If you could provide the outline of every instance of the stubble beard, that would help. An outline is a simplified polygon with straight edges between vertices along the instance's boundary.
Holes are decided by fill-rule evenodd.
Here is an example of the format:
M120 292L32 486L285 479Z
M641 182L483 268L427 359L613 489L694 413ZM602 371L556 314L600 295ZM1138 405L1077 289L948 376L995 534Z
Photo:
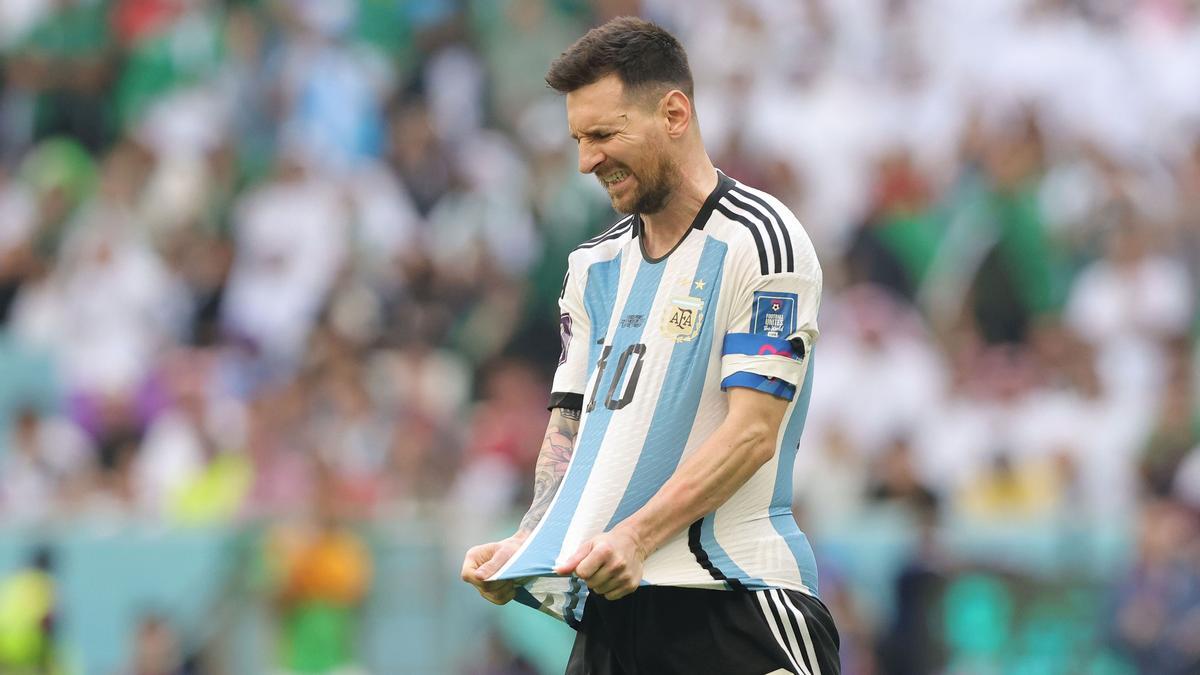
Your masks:
M660 154L652 172L639 176L639 185L630 203L619 202L615 196L610 197L614 210L624 214L637 214L650 215L660 212L667 206L680 182L680 173L675 162L664 154Z

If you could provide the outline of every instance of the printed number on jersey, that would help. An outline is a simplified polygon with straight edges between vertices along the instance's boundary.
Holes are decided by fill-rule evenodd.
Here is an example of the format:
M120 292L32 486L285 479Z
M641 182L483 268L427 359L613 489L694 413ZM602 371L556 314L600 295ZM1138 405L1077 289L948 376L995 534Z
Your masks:
M646 344L636 343L628 346L617 358L609 385L603 403L606 408L613 411L622 409L632 401L642 368L646 351ZM612 345L605 345L597 365L597 373L586 412L594 411L606 370L610 364Z

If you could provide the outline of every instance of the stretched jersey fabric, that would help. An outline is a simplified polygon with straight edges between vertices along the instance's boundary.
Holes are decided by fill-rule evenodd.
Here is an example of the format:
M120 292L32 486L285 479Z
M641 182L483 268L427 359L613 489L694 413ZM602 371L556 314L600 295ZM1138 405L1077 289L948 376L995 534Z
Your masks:
M663 545L645 561L643 584L723 589L786 588L816 595L816 572L812 549L792 518L792 471L808 405L822 276L810 239L791 212L773 197L720 174L718 184L677 246L659 260L648 259L641 244L639 216L628 216L598 236L580 245L570 256L560 300L562 351L552 390L551 406L583 410L571 463L548 510L521 548L493 578L524 580L516 599L575 625L581 620L587 587L577 577L555 577L553 570L590 537L608 530L643 506L663 485L681 462L710 436L728 413L726 388L747 386L790 401L772 457L724 504Z

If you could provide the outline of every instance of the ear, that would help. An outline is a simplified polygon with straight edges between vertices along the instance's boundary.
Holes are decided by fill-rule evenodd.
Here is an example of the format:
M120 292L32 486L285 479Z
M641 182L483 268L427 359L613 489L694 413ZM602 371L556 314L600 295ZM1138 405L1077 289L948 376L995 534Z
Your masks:
M683 136L690 128L693 117L691 102L682 91L675 89L670 91L660 100L659 107L660 118L664 121L667 134L673 139Z

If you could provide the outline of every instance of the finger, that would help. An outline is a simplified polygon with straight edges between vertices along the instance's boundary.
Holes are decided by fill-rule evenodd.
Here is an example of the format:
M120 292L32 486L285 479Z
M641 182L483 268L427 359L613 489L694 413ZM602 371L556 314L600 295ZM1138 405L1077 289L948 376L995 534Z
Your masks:
M515 587L515 585L512 580L497 580L493 581L484 581L479 583L479 587L484 591L489 592L498 592L507 589L511 589Z
M496 604L504 604L511 600L515 597L516 591L515 585L510 582L493 582L492 584L479 588L479 592L485 599Z
M480 593L483 597L494 604L503 605L509 602L515 598L516 591L515 588L510 588L504 591L492 593Z
M576 567L575 572L580 578L590 581L595 577L599 570L607 565L609 566L609 573L623 571L624 564L614 564L612 548L602 543L593 547L591 553L584 558Z
M475 575L476 570L483 561L480 558L480 549L483 547L474 547L468 550L464 557L464 561L461 573L461 577L463 581L474 584L476 580Z
M608 579L600 583L595 583L589 582L588 587L591 592L608 598L608 595L620 587L620 581L615 579Z
M637 590L638 586L636 583L629 582L618 585L607 592L602 594L609 601L618 600L631 594Z
M589 589L601 595L607 596L611 593L620 589L625 588L631 583L631 579L625 574L610 564L602 568L588 581L588 585Z
M571 557L561 565L557 566L555 569L556 574L562 575L566 575L574 572L578 574L577 568L581 561L585 559L592 551L593 544L590 540L581 545Z
M493 554L490 559L478 567L475 571L475 577L481 580L489 578L501 568L506 563L513 553L512 549L505 547L499 547Z
M477 574L479 568L492 559L503 546L503 542L493 542L476 546L468 550L465 556L462 572L462 579L474 585L479 578Z
M618 582L619 572L614 569L611 562L606 562L600 567L585 577L582 573L577 572L586 583L591 590L599 592ZM583 568L582 562L580 568Z

